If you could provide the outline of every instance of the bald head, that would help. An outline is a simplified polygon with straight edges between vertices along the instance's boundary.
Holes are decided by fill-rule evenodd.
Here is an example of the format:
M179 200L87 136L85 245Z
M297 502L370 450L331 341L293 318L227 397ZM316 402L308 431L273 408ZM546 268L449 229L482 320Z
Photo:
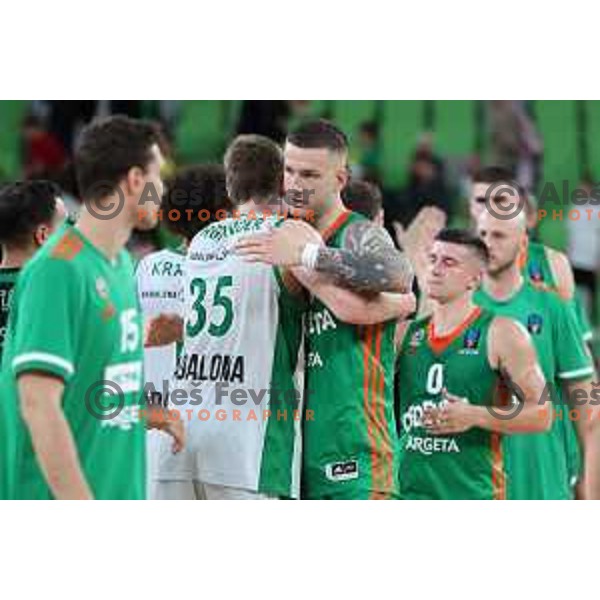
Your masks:
M479 237L485 244L489 252L488 273L491 276L499 275L508 269L516 266L527 232L527 218L524 210L518 213L514 218L502 220L485 210L480 214L477 224Z

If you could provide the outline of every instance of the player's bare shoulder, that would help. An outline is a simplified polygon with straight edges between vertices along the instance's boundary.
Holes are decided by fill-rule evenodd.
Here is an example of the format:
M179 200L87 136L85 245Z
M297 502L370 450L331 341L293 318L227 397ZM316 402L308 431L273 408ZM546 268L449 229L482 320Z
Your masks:
M557 291L562 298L568 300L572 299L575 289L574 278L572 268L568 258L564 253L546 246L544 247L546 255L557 284Z

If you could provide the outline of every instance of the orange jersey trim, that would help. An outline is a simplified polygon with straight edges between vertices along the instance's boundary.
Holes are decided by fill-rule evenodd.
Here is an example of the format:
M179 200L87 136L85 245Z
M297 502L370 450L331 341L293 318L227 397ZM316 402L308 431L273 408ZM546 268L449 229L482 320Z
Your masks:
M346 221L349 217L352 211L343 211L336 218L321 234L324 241L327 242L335 233Z
M527 264L528 259L529 237L525 234L521 242L519 254L517 258L517 264L520 270L523 270Z
M448 334L441 336L436 336L433 325L433 318L428 324L427 329L428 341L430 346L434 353L439 354L448 348L450 344L454 342L481 314L481 307L475 307L467 318Z
M501 434L492 431L491 438L492 468L492 480L493 500L506 500L506 478L504 470L504 466L502 446L502 439Z

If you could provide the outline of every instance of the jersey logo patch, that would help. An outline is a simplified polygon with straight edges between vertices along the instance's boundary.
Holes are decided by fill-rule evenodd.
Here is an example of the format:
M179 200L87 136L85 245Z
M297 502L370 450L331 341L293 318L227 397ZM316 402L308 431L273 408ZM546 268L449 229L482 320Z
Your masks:
M359 474L358 467L358 463L355 459L350 461L331 463L325 466L326 477L331 481L343 481L357 479Z
M457 352L462 355L479 355L478 347L480 342L481 336L481 329L473 327L468 329L465 334L463 338L463 348Z
M56 244L51 253L52 257L69 261L74 259L83 247L83 241L73 232L67 232Z
M478 347L481 336L481 330L478 328L470 328L466 333L464 337L463 343L463 347L467 349L475 349Z
M527 328L529 332L533 335L537 335L541 333L543 324L543 319L541 315L535 313L529 315L527 319Z
M538 262L532 261L529 266L529 275L531 280L536 283L544 283L544 276L541 267Z
M425 329L420 329L414 332L410 340L409 345L409 353L414 354L425 338Z
M102 310L101 317L103 321L107 321L113 317L116 313L116 309L109 299L109 294L108 285L106 281L103 277L98 277L95 283L96 291L100 299L106 301L106 304Z
M102 277L98 277L95 283L98 296L102 299L108 299L109 294L108 293L108 286L106 280Z

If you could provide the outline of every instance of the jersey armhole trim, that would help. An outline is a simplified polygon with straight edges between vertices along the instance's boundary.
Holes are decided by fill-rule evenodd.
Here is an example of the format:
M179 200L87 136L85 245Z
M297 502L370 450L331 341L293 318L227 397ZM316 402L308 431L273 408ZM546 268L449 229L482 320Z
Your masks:
M593 375L594 370L592 366L586 367L569 371L558 373L558 378L563 379L577 379L582 378Z
M13 360L11 365L14 373L17 375L30 371L41 371L56 375L66 381L76 372L72 363L61 357L47 353L41 352L30 352L16 356Z

